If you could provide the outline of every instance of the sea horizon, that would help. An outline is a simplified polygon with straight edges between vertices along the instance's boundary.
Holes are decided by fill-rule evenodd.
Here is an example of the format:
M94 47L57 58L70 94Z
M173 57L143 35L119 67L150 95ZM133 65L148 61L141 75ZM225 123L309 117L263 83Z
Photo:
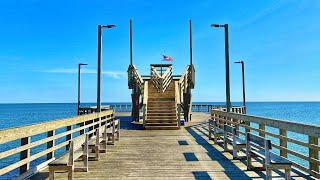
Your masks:
M246 101L246 103L320 103L320 99L318 102L318 100L316 101ZM0 105L7 104L77 104L77 102L15 102L11 103L0 103ZM225 103L227 102L219 101L195 101L192 103L217 103L222 104L220 103ZM125 104L130 104L133 102L126 102L122 101L124 102L100 102L103 104L122 103ZM81 104L96 104L96 102L81 102ZM241 101L231 101L231 103L244 103Z

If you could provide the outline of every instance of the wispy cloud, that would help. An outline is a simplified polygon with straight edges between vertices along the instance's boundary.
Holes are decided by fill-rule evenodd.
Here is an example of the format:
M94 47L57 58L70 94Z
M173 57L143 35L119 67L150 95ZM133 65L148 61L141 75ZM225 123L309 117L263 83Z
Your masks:
M127 73L126 72L116 71L102 71L102 74L112 78L118 79L122 78L126 78L127 77ZM49 69L51 70L46 70L41 72L49 73L53 73L70 74L74 74L78 73L78 70L76 69ZM88 74L96 74L97 72L97 70L89 69L82 69L81 71L82 75L83 73Z
M262 9L252 16L251 17L240 22L237 23L240 23L236 26L241 27L247 27L247 26L259 21L261 19L265 17L270 15L276 11L277 11L284 7L289 6L287 5L294 2L290 1L274 1L271 5L263 9Z

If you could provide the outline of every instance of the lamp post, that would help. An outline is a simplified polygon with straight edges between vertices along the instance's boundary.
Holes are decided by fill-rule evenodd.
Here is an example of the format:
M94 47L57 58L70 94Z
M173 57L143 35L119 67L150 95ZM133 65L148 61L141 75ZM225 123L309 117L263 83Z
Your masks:
M80 108L80 82L81 78L80 80L80 74L81 66L87 65L89 64L79 63L78 66L78 115L80 115L80 110L79 112Z
M220 24L211 24L211 27L217 28L224 27L225 35L225 60L226 78L226 102L227 112L230 112L231 105L230 98L230 84L229 67L229 50L228 33L228 24L218 25Z
M240 61L236 62L233 63L237 63L242 65L242 89L243 93L242 91L243 95L243 102L244 110L244 114L246 114L246 105L245 90L245 84L244 69L244 61Z
M117 26L113 25L105 25L107 26L98 25L98 61L97 78L97 110L95 111L100 112L101 112L101 70L102 58L101 60L102 55L101 51L102 47L102 29L105 28L114 28Z

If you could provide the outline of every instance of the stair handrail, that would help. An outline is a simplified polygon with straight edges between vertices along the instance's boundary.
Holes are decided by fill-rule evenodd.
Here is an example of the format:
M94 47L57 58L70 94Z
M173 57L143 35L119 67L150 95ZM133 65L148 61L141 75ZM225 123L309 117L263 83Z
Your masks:
M172 66L169 66L165 72L162 76L163 81L163 85L162 89L163 91L161 92L163 92L167 89L170 84L172 80Z
M133 66L133 70L132 72L133 78L138 85L141 91L142 93L143 91L142 92L144 81L139 73L137 67L136 69L135 65L131 65Z
M155 66L151 66L150 73L151 79L158 92L163 92L162 86L163 82L163 79L162 78L154 67Z
M145 128L147 116L148 99L148 81L145 81L144 86L143 101L143 108L144 106L143 111L143 127Z
M179 83L178 81L175 81L175 101L177 116L177 122L179 129L181 124L180 122L181 118L180 114L181 116L181 102L180 98L181 100L180 96Z
M185 69L178 82L179 82L180 89L180 93L184 92L184 91L188 86L188 82L187 80L189 72L189 66L190 68L189 64Z

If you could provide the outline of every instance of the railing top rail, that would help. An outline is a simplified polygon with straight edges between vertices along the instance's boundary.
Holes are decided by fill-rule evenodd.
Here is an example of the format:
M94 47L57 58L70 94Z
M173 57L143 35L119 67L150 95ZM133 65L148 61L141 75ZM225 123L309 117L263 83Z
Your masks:
M173 65L171 64L150 64L150 66L157 67L168 67Z
M152 66L151 67L152 72L154 72L156 74L158 78L161 78L160 74L158 73L156 69Z
M180 99L180 94L178 90L175 90L175 101L177 105L180 104L181 104ZM178 89L179 87L178 83L179 82L175 81L175 89Z
M166 77L171 70L172 70L172 66L169 66L169 67L162 76L162 77Z
M282 120L270 118L256 116L245 114L240 114L231 112L227 113L227 112L216 109L212 109L214 110L211 110L211 114L214 114L226 116L230 118L239 119L246 121L260 124L264 124L264 125L277 128L299 133L304 134L311 136L320 137L320 126L318 125L314 125L297 122L288 121L286 120Z
M179 83L182 83L184 80L184 78L188 72L189 68L189 64L185 69L183 73L180 78Z
M135 73L136 71L136 76L137 76L141 84L144 82L139 72L138 73L138 69L134 66L136 65L132 65L134 69Z
M113 115L113 110L107 110L101 112L72 117L70 118L65 118L63 119L50 121L41 123L28 125L24 126L14 127L6 129L0 130L0 144L1 144L26 137L28 137L57 129L64 127L69 126L80 123L90 120L99 118L108 115Z

